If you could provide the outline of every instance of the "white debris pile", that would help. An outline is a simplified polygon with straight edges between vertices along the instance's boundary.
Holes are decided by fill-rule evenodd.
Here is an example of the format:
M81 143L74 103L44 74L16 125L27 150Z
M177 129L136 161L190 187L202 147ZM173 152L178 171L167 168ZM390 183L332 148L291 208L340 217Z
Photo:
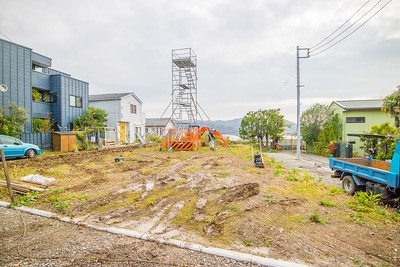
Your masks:
M30 175L25 176L21 178L22 181L32 183L43 185L47 186L52 184L57 180L54 178L47 178L41 175L34 174L30 174Z

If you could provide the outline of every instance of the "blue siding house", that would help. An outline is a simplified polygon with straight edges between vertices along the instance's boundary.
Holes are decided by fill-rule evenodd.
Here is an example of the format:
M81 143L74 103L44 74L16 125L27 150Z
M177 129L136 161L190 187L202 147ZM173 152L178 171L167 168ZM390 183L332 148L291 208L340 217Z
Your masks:
M0 104L4 109L10 101L27 110L29 119L25 126L24 130L27 134L32 132L32 122L34 118L43 119L51 119L56 130L70 130L72 124L76 118L84 113L88 107L89 85L88 83L71 77L71 75L50 68L53 59L37 53L30 48L1 39L0 40L0 84L4 84L8 87L8 91L4 92L0 92Z

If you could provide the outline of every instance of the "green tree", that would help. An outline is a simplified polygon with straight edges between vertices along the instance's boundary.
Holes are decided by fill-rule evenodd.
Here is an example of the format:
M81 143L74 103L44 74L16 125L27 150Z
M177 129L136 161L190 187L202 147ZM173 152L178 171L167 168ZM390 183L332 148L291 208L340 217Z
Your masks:
M341 135L341 127L339 119L338 114L336 114L323 124L323 128L319 134L318 137L318 141L324 144L324 145L328 145L332 142L336 142L340 139Z
M269 110L259 110L255 112L251 111L247 113L245 117L242 120L240 128L239 133L242 139L250 139L257 138L262 145L264 137L268 145L270 138L272 141L272 146L274 147L278 140L282 137L284 130L284 116L280 114L280 109L271 109Z
M13 136L20 139L20 135L23 131L24 124L28 121L28 117L27 112L25 109L18 107L14 102L9 102L6 109L0 108L0 133L6 135Z
M396 141L398 139L397 132L396 128L392 127L389 123L390 122L386 122L380 125L375 125L371 127L370 135L375 135L373 134L379 135L379 137L369 136L363 136L359 138L364 144L364 148L367 149L371 148L374 149L375 153L374 157L380 160L391 159L393 155L395 147Z
M385 97L383 101L382 110L390 115L395 118L395 127L398 128L400 127L400 117L399 119L400 111L400 85L398 86L397 87L397 91L396 91L389 95Z
M333 114L329 109L328 105L319 104L315 104L303 112L300 119L301 121L301 135L304 141L306 142L307 146L311 146L317 141L320 134L324 127L324 124L332 118Z
M336 114L324 123L323 127L318 136L317 142L313 142L312 152L319 155L328 156L329 154L329 148L332 143L337 141L340 140L341 136L341 125L340 123L338 114Z
M105 126L104 125L107 120L106 117L108 116L107 112L102 109L94 107L89 107L86 111L82 116L77 117L74 123L74 129L77 130L83 130L86 128L92 128Z
M268 145L269 141L269 138L271 138L271 147L274 148L279 140L282 138L285 127L284 118L284 116L280 114L280 109L271 109L269 110L265 110L261 111L261 123L262 133L264 136Z
M249 111L242 120L241 123L239 130L239 134L242 139L252 140L252 139L256 138L260 141L262 142L262 137L263 137L260 133L260 126L258 123L257 116L258 110L257 112Z

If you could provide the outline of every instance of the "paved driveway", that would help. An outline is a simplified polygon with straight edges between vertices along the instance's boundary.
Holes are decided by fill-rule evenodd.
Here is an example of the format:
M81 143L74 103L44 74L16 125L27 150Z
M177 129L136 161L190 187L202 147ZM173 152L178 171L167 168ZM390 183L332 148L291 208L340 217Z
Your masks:
M322 178L323 182L330 186L341 186L340 180L336 178L331 178L332 171L329 167L329 158L305 153L301 153L301 158L297 160L296 151L284 151L284 150L277 153L266 153L268 157L272 157L272 158L290 168L295 168L306 171L313 175L314 177L318 178Z

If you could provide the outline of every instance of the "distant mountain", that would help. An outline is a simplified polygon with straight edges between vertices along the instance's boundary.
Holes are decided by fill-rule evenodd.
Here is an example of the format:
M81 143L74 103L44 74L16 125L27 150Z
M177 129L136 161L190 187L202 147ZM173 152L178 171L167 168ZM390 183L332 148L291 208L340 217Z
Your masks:
M218 130L221 134L226 135L235 135L239 136L239 130L242 118L236 118L238 119L226 120L218 120L211 122L210 121L204 122L204 125L210 128L214 128ZM296 133L296 123L290 122L292 121L285 120L285 124L289 126L285 129L285 134L291 134Z
M210 121L204 122L204 125L210 128L214 128L218 130L221 134L226 135L235 135L239 136L239 130L242 118L236 118L238 119L226 120L218 120L211 122Z
M285 123L287 126L285 130L285 134L295 134L297 131L297 124L293 122L286 120L285 119Z

